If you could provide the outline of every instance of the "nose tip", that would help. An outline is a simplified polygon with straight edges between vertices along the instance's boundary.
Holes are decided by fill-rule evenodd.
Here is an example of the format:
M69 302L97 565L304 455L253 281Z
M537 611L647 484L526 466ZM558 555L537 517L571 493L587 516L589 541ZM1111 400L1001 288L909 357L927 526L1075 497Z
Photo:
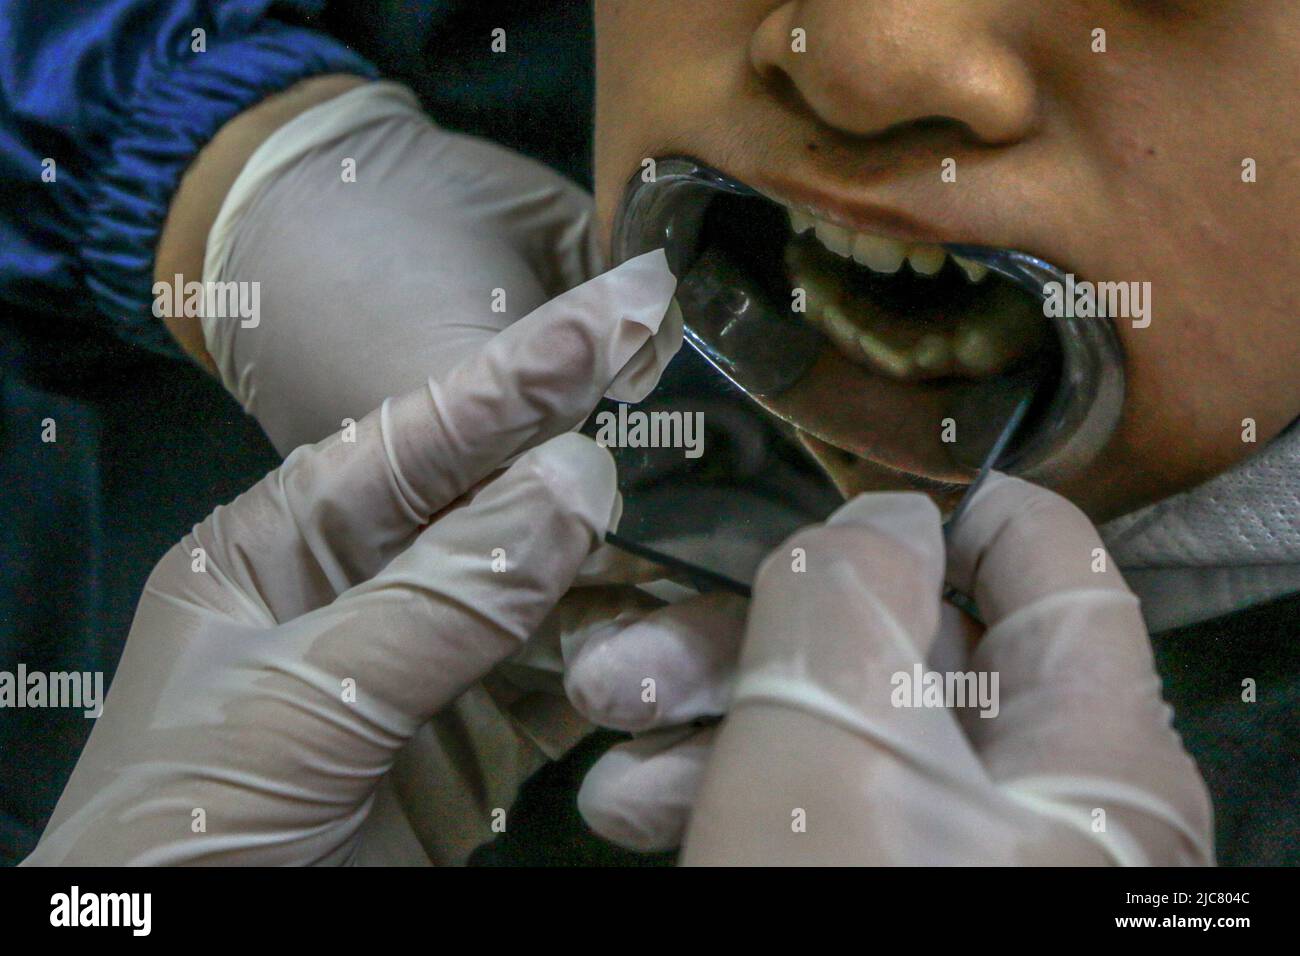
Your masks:
M994 15L990 4L939 0L812 0L783 4L767 16L752 35L749 60L760 75L790 83L806 106L821 122L843 133L866 137L912 123L945 119L970 131L982 144L1001 145L1021 139L1033 125L1037 107L1035 83L1028 67L997 31L1006 21Z

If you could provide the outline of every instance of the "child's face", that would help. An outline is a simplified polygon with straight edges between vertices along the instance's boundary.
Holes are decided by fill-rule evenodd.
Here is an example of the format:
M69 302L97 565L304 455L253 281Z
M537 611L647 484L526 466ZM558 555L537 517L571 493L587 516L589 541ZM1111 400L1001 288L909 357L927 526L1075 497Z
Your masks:
M1032 252L1082 280L1151 282L1152 320L1145 329L1117 319L1129 371L1125 416L1110 444L1088 472L1063 489L1097 517L1109 516L1206 478L1255 450L1300 414L1300 295L1296 294L1300 240L1300 3L1291 0L747 0L596 0L598 78L596 176L599 221L606 238L624 185L647 157L689 154L764 192L821 206L859 230L912 242L965 242ZM1255 421L1258 445L1243 442L1243 419ZM956 182L941 181L941 163L956 159ZM1255 160L1257 182L1243 182L1243 160ZM806 34L806 52L791 51L795 28ZM1093 52L1097 28L1105 30L1105 52Z

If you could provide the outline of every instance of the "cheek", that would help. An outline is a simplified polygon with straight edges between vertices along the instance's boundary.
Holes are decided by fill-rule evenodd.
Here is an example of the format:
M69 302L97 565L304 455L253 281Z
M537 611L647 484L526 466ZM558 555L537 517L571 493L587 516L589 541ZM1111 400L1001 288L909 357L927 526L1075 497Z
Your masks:
M638 171L643 160L671 152L706 150L716 161L718 145L743 111L741 100L750 80L749 47L755 30L772 9L781 5L777 0L726 0L722 2L689 3L679 0L599 0L595 7L597 84L594 155L594 182L599 235L606 250L613 218L627 180Z
M634 167L642 124L628 121L629 116L641 115L653 105L648 103L646 90L638 89L628 71L627 60L609 49L611 42L603 38L598 47L598 62L593 173L598 235L602 249L608 251L613 220L624 186Z
M1167 224L1160 235L1153 236L1148 250L1134 250L1134 258L1153 279L1155 303L1151 328L1121 330L1133 370L1133 413L1148 419L1154 438L1167 437L1185 450L1187 472L1199 481L1252 453L1259 445L1241 441L1243 429L1255 428L1261 445L1300 415L1300 384L1293 371L1300 360L1299 304L1293 291L1295 250L1279 208L1294 208L1295 197L1272 196L1277 205L1270 211L1257 207L1260 200L1246 187L1194 181L1185 186L1184 201L1161 217L1147 216L1146 221Z
M595 227L598 245L606 261L610 261L611 240L613 220L617 199L612 193L611 185L612 181L608 172L604 171L598 155L594 166L595 210Z
M1179 312L1169 302L1147 329L1120 326L1127 366L1127 395L1123 417L1111 444L1098 462L1068 492L1098 518L1114 515L1203 482L1258 450L1300 414L1300 393L1290 369L1294 368L1296 332L1293 328L1279 349L1261 347L1262 341L1281 332L1281 316L1259 313L1230 325L1223 316L1185 309Z
M1151 124L1146 135L1112 136L1104 180L1094 195L1113 198L1097 205L1106 217L1088 223L1093 245L1085 260L1094 277L1151 282L1153 319L1148 329L1121 322L1118 328L1126 357L1128 387L1124 416L1109 453L1090 470L1075 493L1080 501L1100 502L1091 512L1108 516L1202 483L1257 451L1300 414L1300 384L1293 371L1300 360L1300 302L1293 291L1297 245L1290 219L1278 211L1297 208L1300 197L1291 181L1247 185L1241 181L1240 143L1201 140L1193 146L1182 126L1171 133ZM1114 159L1124 144L1125 162Z

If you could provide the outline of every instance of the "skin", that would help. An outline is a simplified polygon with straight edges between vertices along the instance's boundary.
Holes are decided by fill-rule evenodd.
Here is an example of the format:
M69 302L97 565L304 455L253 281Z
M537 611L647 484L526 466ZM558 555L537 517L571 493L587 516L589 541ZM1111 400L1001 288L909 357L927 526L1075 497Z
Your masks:
M1020 249L1040 256L1085 280L1151 282L1154 311L1150 328L1118 322L1129 371L1124 419L1102 456L1060 490L1100 520L1205 480L1259 448L1300 414L1300 303L1295 288L1300 197L1300 8L1291 0L1037 0L796 0L736 0L688 4L675 0L597 0L597 132L595 158L598 219L606 242L624 185L646 157L690 154L771 195L820 207L843 224L905 240L972 243ZM940 181L941 160L957 159L957 183ZM1242 182L1242 159L1257 161L1258 182ZM1107 53L1092 52L1092 29L1107 31ZM806 30L806 53L791 51L793 29ZM1243 442L1243 418L1257 423L1257 444Z
M1201 482L1249 454L1300 415L1300 387L1292 373L1300 356L1300 314L1294 266L1300 247L1300 104L1300 10L1292 0L962 0L733 0L687 4L677 0L597 0L598 87L595 156L598 221L606 242L624 185L646 157L691 154L770 194L816 207L846 225L910 241L975 243L1030 251L1087 280L1151 282L1154 316L1149 329L1118 323L1128 370L1127 409L1109 445L1091 466L1059 489L1100 520ZM243 163L269 134L299 113L364 81L327 75L305 81L236 117L200 154L180 185L159 245L156 278L200 279L206 235ZM194 359L211 370L197 319L164 320ZM942 184L938 171L944 158L957 160L958 182ZM1257 161L1258 182L1241 182L1244 157ZM1107 53L1092 52L1092 29L1107 30ZM790 50L795 27L806 33L806 53ZM1242 441L1245 418L1256 424L1256 444Z

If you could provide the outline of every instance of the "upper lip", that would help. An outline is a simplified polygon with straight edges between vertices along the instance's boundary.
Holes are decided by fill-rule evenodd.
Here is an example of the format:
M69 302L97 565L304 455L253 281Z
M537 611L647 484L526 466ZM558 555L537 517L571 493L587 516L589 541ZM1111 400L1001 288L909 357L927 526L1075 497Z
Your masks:
M830 187L799 181L788 176L757 173L750 179L737 179L765 198L782 206L801 210L817 218L853 231L886 237L906 243L975 246L1033 252L1015 243L980 234L979 225L962 223L960 212L950 204L945 204L945 222L929 219L884 199L864 195L861 187Z
M936 245L946 247L951 254L982 263L1031 294L1042 298L1046 281L1065 281L1060 261L1008 240L1015 225L1004 217L1017 212L971 202L969 191L944 193L944 188L938 186L917 193L908 208L889 201L890 184L871 186L823 177L812 184L798 179L799 170L767 175L760 170L748 179L684 153L666 154L659 160L672 193L661 193L656 185L647 186L638 174L631 177L614 223L614 241L616 255L627 255L629 239L632 248L642 251L644 242L667 242L669 249L690 250L692 239L698 238L699 221L682 228L680 224L668 234L663 232L667 223L658 221L666 213L663 201L646 196L676 195L675 190L691 182L709 189L758 198L779 208L796 209L853 232L883 236L906 245ZM943 214L930 219L923 219L914 210L919 203L930 206ZM690 268L670 251L669 256L674 268ZM632 239L633 234L648 228L651 231ZM638 210L629 216L630 203Z

